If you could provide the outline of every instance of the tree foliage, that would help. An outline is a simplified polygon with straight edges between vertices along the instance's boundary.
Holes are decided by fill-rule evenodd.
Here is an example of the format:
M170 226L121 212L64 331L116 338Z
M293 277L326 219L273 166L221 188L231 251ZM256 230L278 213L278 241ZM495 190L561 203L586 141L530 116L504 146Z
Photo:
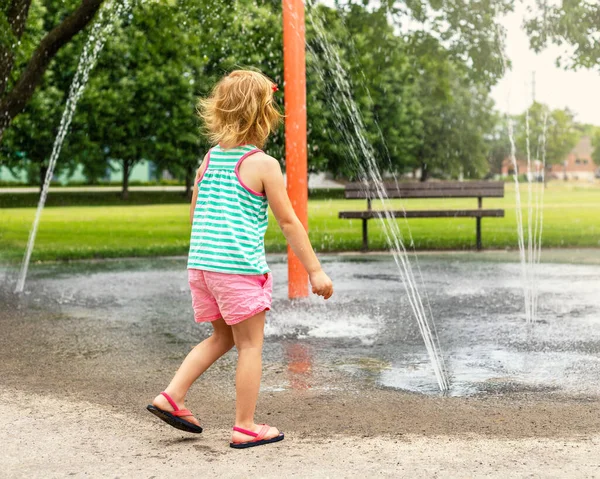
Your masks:
M442 177L459 176L477 177L485 173L487 145L483 136L493 124L493 106L488 96L487 85L476 82L469 74L469 68L461 62L432 35L419 31L401 37L387 21L388 13L385 8L367 10L357 5L351 5L340 11L331 11L321 8L322 23L327 25L327 40L340 54L342 65L336 65L318 42L312 48L317 58L311 61L321 62L322 78L313 78L317 88L309 103L309 118L312 126L310 138L317 151L325 157L317 163L335 173L351 177L353 173L339 128L353 128L349 123L331 128L333 103L345 101L336 96L335 69L342 67L347 72L353 87L353 99L361 113L366 130L365 135L374 148L381 169L401 173L420 168L425 181L431 172ZM314 42L315 35L308 29L310 42ZM328 131L329 141L318 133Z
M307 9L307 41L314 54L307 57L307 89L309 164L310 171L330 171L339 176L352 177L347 149L332 110L336 86L332 79L333 65L323 54L309 17L317 13L325 22L328 42L339 52L342 68L352 84L353 98L363 117L367 138L373 146L382 168L402 173L422 167L426 175L476 177L485 174L490 131L494 130L493 106L487 92L499 74L499 54L495 16L508 8L507 2L492 2L486 5L464 2L408 2L403 6L391 1L381 6L364 6L356 2L346 2L338 9L317 6ZM138 161L148 160L189 184L207 146L194 110L197 98L207 94L219 77L237 67L257 67L282 86L282 52L281 7L280 1L172 0L168 2L140 2L109 39L80 102L59 165L71 170L81 163L88 180L93 183L105 176L108 166L118 160L124 172L124 196L127 190L127 174ZM1 145L0 158L6 163L36 165L39 173L48 157L60 114L85 37L77 36L59 51L24 112L14 120ZM25 52L33 51L49 29L77 5L75 0L68 2L31 3ZM400 32L389 16L405 12L418 20L425 20L424 12L435 13L430 19L434 28ZM267 144L268 152L279 159L284 157L283 127ZM448 24L466 31L478 26L483 30L457 36L448 32ZM283 104L283 87L276 100ZM19 65L26 66L27 53Z
M335 112L345 101L336 80L336 76L342 76L349 82L352 89L352 99L361 115L365 130L361 132L373 147L380 169L389 170L403 171L410 160L410 151L414 143L414 121L417 114L414 91L414 79L404 41L394 34L393 27L388 24L384 11L367 12L362 8L356 7L344 12L321 8L310 12L307 33L309 43L308 70L308 98L309 150L313 169L330 171L339 176L352 177L356 172L356 166L351 164L341 128L354 131L357 119L352 117L347 106L341 106L345 117L341 123ZM320 36L315 29L321 29Z
M407 32L426 32L447 47L448 53L459 63L472 65L468 73L477 83L491 87L503 76L505 68L501 53L503 46L505 33L504 29L498 22L499 18L514 8L514 0L401 0L336 0L336 4L341 7L357 4L364 5L373 5L375 9L380 5L393 20L396 26Z
M83 160L88 177L103 176L111 160L120 164L123 177L122 197L126 198L128 193L128 180L134 165L142 160L150 160L161 166L181 164L183 158L197 165L199 137L194 119L194 85L203 61L197 32L200 27L193 24L186 29L180 28L180 22L186 21L184 11L167 3L138 3L129 21L119 27L108 41L95 73L90 80L74 121L75 136L69 142L71 151L76 150L76 144L84 137L94 146L94 154Z
M536 0L535 5L529 9L530 17L524 24L529 35L532 48L539 52L551 44L567 47L564 54L557 59L557 64L569 69L584 68L596 69L600 71L600 2L592 0L571 0L558 3L545 0Z
M420 105L419 126L417 133L418 142L414 152L414 161L422 173L421 178L424 182L432 171L443 177L463 175L472 178L480 177L485 172L487 164L486 159L487 147L484 136L492 130L494 124L493 105L485 85L474 82L467 72L466 65L455 62L436 40L425 34L413 35L411 43L412 52L414 56L417 79L417 97Z
M6 134L4 140L0 145L0 158L3 157L5 165L9 167L16 174L18 169L25 169L28 182L42 184L45 176L48 161L56 134L56 126L50 128L50 125L57 125L62 112L63 98L62 92L54 86L48 86L32 98L27 107L27 111L17 117ZM68 167L62 162L59 166L59 172Z

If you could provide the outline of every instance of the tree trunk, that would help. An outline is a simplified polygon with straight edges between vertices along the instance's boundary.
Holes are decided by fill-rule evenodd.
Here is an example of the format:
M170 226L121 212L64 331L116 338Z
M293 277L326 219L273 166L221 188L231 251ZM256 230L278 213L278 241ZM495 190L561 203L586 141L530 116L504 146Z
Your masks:
M91 21L102 4L103 0L82 0L79 7L43 38L34 52L14 88L0 100L0 142L4 132L14 118L21 113L31 98L50 62L61 48L68 42ZM0 71L0 76L6 77L10 75L10 70L6 71Z
M422 182L426 182L429 177L429 171L427 163L423 162L421 164L421 174L420 181Z
M48 166L43 164L41 165L40 166L40 173L39 180L40 194L42 191L48 169Z
M194 173L194 169L192 167L188 167L187 169L186 167L185 180L185 195L187 199L191 201L192 196L193 192L193 181L195 177Z
M122 181L122 185L121 200L128 200L129 190L128 191L129 183L129 178L131 166L129 160L122 160L123 168L122 175L123 173Z

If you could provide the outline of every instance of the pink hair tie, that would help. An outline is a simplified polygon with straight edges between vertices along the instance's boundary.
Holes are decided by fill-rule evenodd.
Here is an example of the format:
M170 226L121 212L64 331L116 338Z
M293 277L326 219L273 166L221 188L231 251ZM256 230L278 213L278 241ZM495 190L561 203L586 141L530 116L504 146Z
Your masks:
M272 87L273 92L277 92L279 89L278 90L278 86L277 84L273 84Z

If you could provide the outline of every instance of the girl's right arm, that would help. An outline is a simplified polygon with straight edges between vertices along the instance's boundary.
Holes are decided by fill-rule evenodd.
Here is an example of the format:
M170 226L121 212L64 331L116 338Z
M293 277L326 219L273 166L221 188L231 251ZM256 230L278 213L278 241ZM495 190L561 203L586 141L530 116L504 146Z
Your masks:
M193 221L194 213L196 205L199 187L198 189L198 183L197 181L199 176L197 171L196 178L194 182L193 194L191 203L190 208L190 224L193 224Z
M198 183L202 175L206 168L206 155L196 173L194 183L193 194L191 203L190 208L190 224L193 224L193 220L199 189Z
M308 273L313 293L320 295L327 299L333 294L333 286L331 280L322 269L311 245L307 232L295 213L288 197L279 162L273 158L266 156L260 176L263 184L264 190L269 202L270 207L288 243Z

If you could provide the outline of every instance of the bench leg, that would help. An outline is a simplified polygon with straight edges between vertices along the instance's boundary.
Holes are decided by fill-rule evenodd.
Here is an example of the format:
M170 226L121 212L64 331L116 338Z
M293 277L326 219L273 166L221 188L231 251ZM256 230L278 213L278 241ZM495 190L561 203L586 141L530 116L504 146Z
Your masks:
M481 218L480 217L476 218L476 247L478 251L483 249L482 248L481 227Z
M362 250L364 251L368 251L368 220L363 218L362 222L362 226L363 244Z

